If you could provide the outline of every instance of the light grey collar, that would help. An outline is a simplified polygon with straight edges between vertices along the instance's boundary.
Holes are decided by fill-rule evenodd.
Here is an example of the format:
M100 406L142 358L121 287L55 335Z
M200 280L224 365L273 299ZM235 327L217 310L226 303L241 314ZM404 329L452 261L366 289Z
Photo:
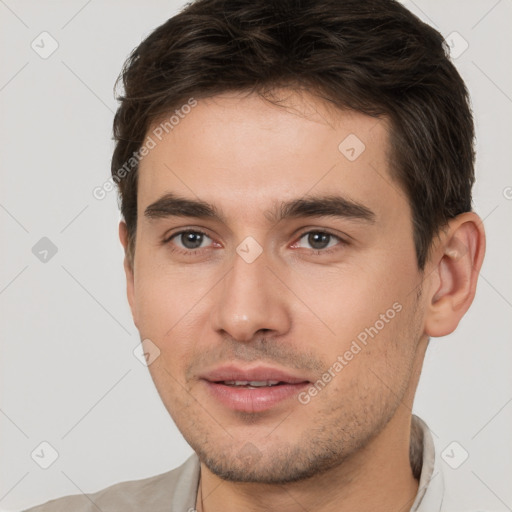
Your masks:
M423 434L423 449L421 454L422 462L422 467L417 496L409 512L443 512L444 481L439 458L436 453L432 435L426 423L417 416L413 415L412 420L421 430Z

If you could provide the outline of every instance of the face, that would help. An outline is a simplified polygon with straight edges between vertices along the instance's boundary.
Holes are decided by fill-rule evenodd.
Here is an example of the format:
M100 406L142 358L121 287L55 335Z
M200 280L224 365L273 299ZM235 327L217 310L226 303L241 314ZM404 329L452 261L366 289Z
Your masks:
M226 94L198 102L168 133L147 131L156 144L141 161L138 188L138 217L133 274L128 271L128 295L136 325L154 361L148 366L160 396L181 432L209 470L225 479L271 483L297 481L335 466L361 450L400 412L400 403L413 395L425 309L417 292L422 276L417 267L410 208L400 187L391 176L388 158L388 124L358 113L332 110L315 98L286 91L286 108L269 104L256 95Z

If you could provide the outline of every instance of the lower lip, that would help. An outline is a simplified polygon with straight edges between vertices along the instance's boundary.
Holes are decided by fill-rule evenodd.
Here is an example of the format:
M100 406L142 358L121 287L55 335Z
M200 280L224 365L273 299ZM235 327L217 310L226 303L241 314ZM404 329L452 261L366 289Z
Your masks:
M227 407L233 410L250 413L265 411L288 399L297 396L300 391L307 387L308 383L304 382L295 384L286 384L257 388L236 387L227 385L220 383L204 380L209 392L220 402Z

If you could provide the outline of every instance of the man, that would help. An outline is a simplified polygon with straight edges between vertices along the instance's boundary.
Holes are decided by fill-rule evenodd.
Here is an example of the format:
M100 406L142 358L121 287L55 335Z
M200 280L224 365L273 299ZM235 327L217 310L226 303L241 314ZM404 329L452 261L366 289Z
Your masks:
M128 299L153 379L161 399L195 454L179 468L148 479L118 484L97 493L57 499L31 511L264 511L448 511L438 459L427 425L411 412L428 340L451 333L472 303L485 248L483 222L471 210L471 189L474 181L473 124L464 83L446 55L442 36L393 0L236 0L197 0L152 33L132 54L123 71L124 95L114 121L115 149L112 162L112 181L119 185L123 218L119 231L125 254Z

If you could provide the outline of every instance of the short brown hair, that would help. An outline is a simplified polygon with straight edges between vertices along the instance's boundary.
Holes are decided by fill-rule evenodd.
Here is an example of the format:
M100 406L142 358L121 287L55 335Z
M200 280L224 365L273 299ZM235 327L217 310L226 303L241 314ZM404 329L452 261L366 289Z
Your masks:
M138 164L133 156L140 148L150 127L156 121L193 98L199 99L230 91L256 92L266 99L273 90L284 87L307 90L343 109L352 109L371 116L389 118L391 128L392 174L407 196L411 208L418 267L423 270L434 237L450 218L471 209L471 191L474 180L474 129L467 88L448 56L448 48L440 34L393 0L196 0L152 32L132 53L125 63L117 83L122 80L124 91L113 124L115 143L111 171L119 186L121 211L128 228L130 262L135 248ZM119 170L130 161L131 165L119 180Z

